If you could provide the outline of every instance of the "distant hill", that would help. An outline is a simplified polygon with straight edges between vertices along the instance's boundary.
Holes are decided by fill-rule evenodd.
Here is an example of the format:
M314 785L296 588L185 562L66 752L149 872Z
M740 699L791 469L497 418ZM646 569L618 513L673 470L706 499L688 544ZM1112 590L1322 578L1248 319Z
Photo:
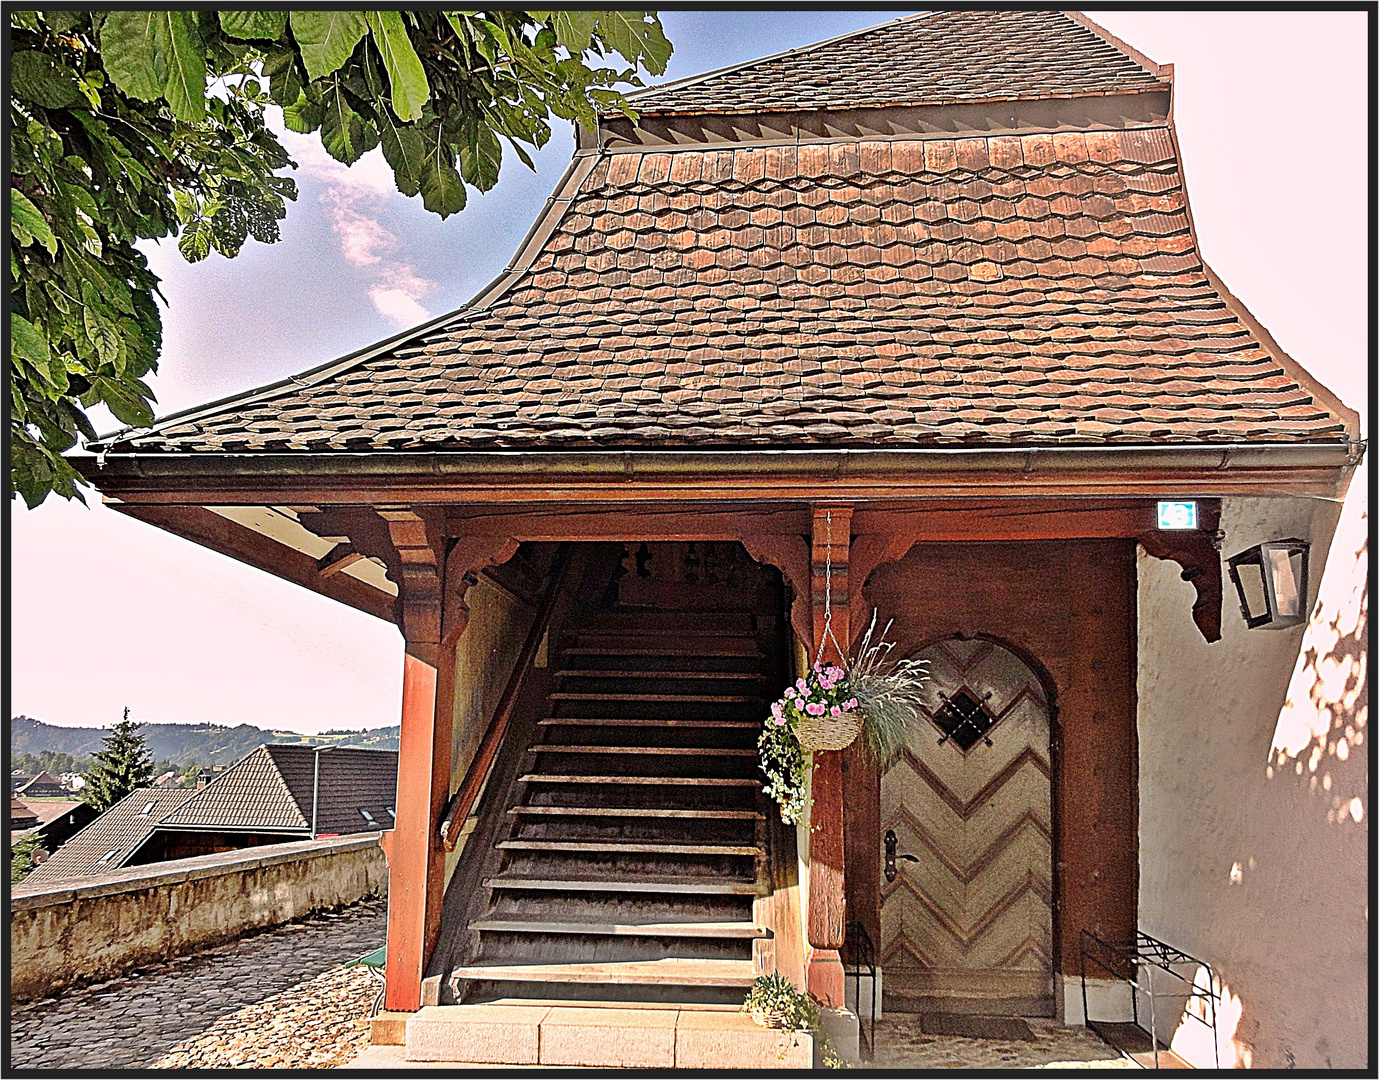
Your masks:
M143 726L142 731L156 760L182 765L230 765L261 744L305 742L314 745L360 746L381 749L398 749L400 728L395 726L365 731L331 731L315 736L305 736L295 732L261 729L249 724L228 727L212 724L149 723ZM106 730L98 728L79 728L55 726L24 716L17 716L10 719L10 746L12 754L26 753L37 754L45 750L85 757L100 749Z

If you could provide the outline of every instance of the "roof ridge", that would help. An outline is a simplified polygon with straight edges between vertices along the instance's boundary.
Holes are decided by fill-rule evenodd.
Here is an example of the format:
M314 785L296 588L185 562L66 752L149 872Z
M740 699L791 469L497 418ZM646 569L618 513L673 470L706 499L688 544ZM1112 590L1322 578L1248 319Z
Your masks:
M1173 64L1159 64L1115 35L1080 11L1060 9L1059 13L1094 33L1138 64L1157 77L1166 77L1171 80L1173 73Z
M835 44L890 26L931 17L943 13L938 8L884 21L867 27L763 56L757 57L672 81L651 86L623 95L630 103L638 97L673 89L680 89L713 78L795 54L804 53Z

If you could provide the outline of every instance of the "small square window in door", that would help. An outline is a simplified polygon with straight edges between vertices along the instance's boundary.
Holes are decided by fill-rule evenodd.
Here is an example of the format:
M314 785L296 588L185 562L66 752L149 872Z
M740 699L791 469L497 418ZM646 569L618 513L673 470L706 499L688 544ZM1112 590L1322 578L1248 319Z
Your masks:
M934 720L945 734L942 742L951 739L965 753L985 738L987 732L996 720L969 691L963 689L951 697L945 697L945 704L934 716Z

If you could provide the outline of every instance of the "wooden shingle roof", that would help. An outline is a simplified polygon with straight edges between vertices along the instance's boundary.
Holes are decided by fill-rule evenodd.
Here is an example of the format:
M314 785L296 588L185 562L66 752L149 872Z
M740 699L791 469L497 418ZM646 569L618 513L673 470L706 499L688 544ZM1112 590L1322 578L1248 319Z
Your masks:
M1061 11L959 11L926 12L824 42L629 94L629 102L642 114L714 114L883 107L988 100L1047 99L1165 89L1169 82L1156 65L1131 50L1087 20Z
M1345 443L1358 437L1358 419L1287 356L1202 262L1194 233L1173 128L1167 120L1111 129L939 137L862 137L786 145L758 142L580 153L511 271L462 310L305 375L97 443L113 453L311 451L910 448ZM758 106L814 84L781 68L834 55L858 66L834 84L873 104L912 99L921 74L933 84L925 93L1068 95L1166 86L1158 68L1080 18L1055 13L962 11L904 20L765 62L647 92L637 106L671 109L699 94L704 108L731 109L737 99L711 98L720 84ZM826 101L801 96L792 108Z

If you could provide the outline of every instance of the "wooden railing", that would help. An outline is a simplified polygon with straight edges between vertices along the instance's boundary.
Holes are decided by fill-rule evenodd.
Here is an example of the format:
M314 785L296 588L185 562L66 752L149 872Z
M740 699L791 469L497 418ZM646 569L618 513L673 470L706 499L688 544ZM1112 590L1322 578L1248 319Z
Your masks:
M492 718L459 788L448 804L439 826L441 844L445 851L453 852L459 844L464 824L485 787L512 717L524 683L548 628L568 565L566 546L562 544L557 550L540 588L536 613L511 675L496 707Z

